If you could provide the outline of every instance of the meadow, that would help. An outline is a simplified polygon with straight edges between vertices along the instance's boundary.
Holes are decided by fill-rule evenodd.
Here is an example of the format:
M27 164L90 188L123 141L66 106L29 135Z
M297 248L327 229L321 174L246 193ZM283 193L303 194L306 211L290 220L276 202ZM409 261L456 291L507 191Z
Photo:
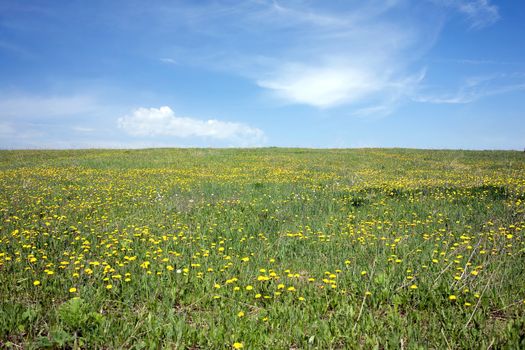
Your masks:
M267 148L263 149L177 149L41 151L0 151L0 348L174 349L432 349L525 348L525 153L513 151L439 151L392 149L315 150Z

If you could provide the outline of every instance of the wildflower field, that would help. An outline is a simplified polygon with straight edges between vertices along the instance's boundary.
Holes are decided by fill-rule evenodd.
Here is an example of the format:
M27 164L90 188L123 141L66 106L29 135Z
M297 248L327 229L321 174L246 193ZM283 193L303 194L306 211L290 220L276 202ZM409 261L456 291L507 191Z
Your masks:
M348 348L423 349L525 348L525 153L508 151L433 151L388 149L323 150L269 149L179 149L56 151L0 151L0 348L209 349L344 349Z

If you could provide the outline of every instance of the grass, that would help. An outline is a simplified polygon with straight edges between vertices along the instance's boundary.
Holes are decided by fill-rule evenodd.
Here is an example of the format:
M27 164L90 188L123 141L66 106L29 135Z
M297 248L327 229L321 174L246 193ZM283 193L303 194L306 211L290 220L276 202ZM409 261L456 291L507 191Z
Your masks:
M0 348L110 348L267 349L348 348L417 349L525 348L525 153L508 151L433 151L392 149L319 150L271 149L174 149L58 151L0 151Z

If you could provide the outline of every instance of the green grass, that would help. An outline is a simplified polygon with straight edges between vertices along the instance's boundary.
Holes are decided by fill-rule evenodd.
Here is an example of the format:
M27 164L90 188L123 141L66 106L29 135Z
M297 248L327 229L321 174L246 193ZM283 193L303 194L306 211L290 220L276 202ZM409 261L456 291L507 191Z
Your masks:
M348 348L419 349L525 348L525 153L508 151L436 151L393 149L322 150L270 149L174 149L55 151L0 151L0 348L37 348L228 349L241 344L246 349L344 349Z

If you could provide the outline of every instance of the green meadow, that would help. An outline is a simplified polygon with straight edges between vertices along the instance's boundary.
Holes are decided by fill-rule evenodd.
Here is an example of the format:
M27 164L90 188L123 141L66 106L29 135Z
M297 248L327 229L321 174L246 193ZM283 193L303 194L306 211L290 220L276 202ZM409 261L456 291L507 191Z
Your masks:
M525 348L525 153L513 151L455 151L388 149L329 150L264 148L260 149L176 149L33 151L0 151L0 348L13 349L431 349Z

